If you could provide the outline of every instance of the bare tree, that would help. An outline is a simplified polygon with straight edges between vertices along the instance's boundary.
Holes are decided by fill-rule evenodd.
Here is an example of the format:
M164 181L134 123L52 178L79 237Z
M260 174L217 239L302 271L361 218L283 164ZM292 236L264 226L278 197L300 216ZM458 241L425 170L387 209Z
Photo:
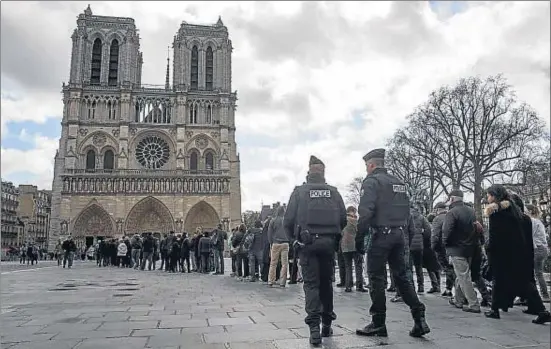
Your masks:
M255 222L260 219L260 212L256 211L248 210L242 213L243 223L248 227L246 228L250 228L254 227Z
M515 94L502 76L498 75L484 80L477 77L462 79L453 87L445 86L432 93L427 102L418 108L410 117L408 126L395 135L429 164L432 172L429 177L434 179L443 189L447 195L451 189L461 188L474 193L474 204L478 217L481 218L481 201L484 183L491 181L497 176L512 177L523 169L523 157L533 152L543 135L543 123L534 110L524 103L517 103Z
M461 80L449 93L449 97L444 104L453 120L459 127L460 142L464 144L464 155L471 165L469 180L474 194L474 203L477 214L481 219L481 203L484 182L497 175L511 176L518 171L524 156L536 149L543 136L544 123L533 109L525 103L517 103L515 94L511 87L502 76L498 75L484 80L476 77Z
M361 194L361 190L364 178L363 178L359 176L353 178L351 182L347 185L346 190L346 198L349 203L354 206L357 207L359 206Z

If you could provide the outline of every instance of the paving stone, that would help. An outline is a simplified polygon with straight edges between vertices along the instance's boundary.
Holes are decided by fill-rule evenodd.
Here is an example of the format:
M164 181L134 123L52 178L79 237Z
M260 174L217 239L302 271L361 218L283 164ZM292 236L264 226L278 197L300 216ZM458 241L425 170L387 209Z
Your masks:
M187 314L190 315L191 319L202 319L204 320L212 318L229 318L228 313L222 312L224 313L199 313Z
M72 349L83 340L77 339L69 339L67 340L52 340L41 342L28 342L16 344L10 347L4 347L4 344L2 344L2 349L54 349L52 348L59 349Z
M170 274L162 272L143 272L114 268L96 268L94 264L78 263L78 270L42 269L38 271L2 275L2 282L8 289L2 288L2 348L15 349L55 348L86 349L164 348L193 349L309 349L308 329L304 322L304 298L301 286L273 290L256 283L238 283L233 278L193 274ZM338 319L333 323L335 337L323 339L323 349L384 347L388 349L439 348L449 349L482 348L549 348L549 326L534 325L530 322L533 316L524 315L518 307L502 314L502 320L491 321L480 314L469 314L449 307L446 299L439 296L420 296L427 307L427 319L432 330L424 339L411 338L408 333L413 323L408 307L404 304L387 303L387 326L390 337L385 339L364 338L355 335L355 328L364 326L369 320L370 296L361 294L346 294L339 289L335 291L335 310ZM104 286L88 289L82 288L69 292L43 292L61 283L86 281ZM119 282L138 283L140 291L134 292L134 297L111 297L118 292L112 285Z
M104 323L97 329L98 331L103 330L122 330L120 329L129 330L153 329L158 327L159 321L136 321L134 322L108 322Z
M109 330L87 331L78 331L62 332L55 336L52 340L75 339L81 339L104 338L109 338L128 337L132 331L127 329L121 329L117 330Z
M161 320L159 326L159 328L181 328L200 327L204 327L208 326L207 320Z
M229 317L234 318L238 318L255 316L257 317L264 316L264 314L263 314L258 311L246 311L242 312L229 312L228 315Z
M124 338L119 338L97 339L87 339L83 341L74 348L77 349L96 349L100 348L129 349L145 348L147 338L139 337L130 338L126 337Z
M135 330L132 332L132 336L135 337L146 337L157 336L176 335L180 335L181 331L180 329L159 329L153 328L155 329L145 329Z
M167 334L157 335L150 337L148 343L147 342L148 347L152 347L175 346L179 346L182 348L195 348L199 345L204 344L203 340L202 335L198 334L173 334L165 333Z
M274 324L270 323L264 323L260 324L244 324L236 325L224 326L226 330L226 332L233 332L254 331L276 330L278 329Z
M207 319L209 326L230 325L232 325L253 324L253 323L249 317L240 317L238 318L211 318Z
M204 337L206 343L223 343L227 342L231 343L238 342L251 342L266 341L278 339L282 339L297 338L295 334L288 330L278 329L280 330L269 330L258 332L253 331L239 332L226 333L218 334L205 334Z

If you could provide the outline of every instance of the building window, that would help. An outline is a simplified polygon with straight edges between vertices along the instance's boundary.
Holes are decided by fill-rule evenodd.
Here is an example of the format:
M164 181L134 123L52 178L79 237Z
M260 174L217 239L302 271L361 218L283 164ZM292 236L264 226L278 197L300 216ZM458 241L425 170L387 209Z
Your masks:
M86 168L87 170L91 170L95 169L95 163L96 159L95 152L94 150L88 150L88 151L86 155Z
M196 153L195 151L191 153L190 158L190 170L195 171L198 169L198 160L197 151Z
M108 85L111 86L117 86L118 72L119 50L119 45L118 40L114 39L111 44L110 48L109 69Z
M198 65L199 59L199 55L197 46L193 46L191 54L191 72L190 89L193 90L197 90L198 88L198 72L199 68Z
M94 42L92 50L91 71L91 76L90 83L93 85L100 85L101 69L102 47L102 42L98 37Z
M112 150L108 150L104 153L104 157L103 161L104 165L104 169L106 169L110 170L114 169L114 154Z
M213 51L210 45L207 49L206 54L206 90L213 90Z
M189 114L189 123L192 124L197 124L197 119L198 105L195 103L194 103L190 105Z
M211 105L207 105L206 112L206 124L211 124L212 122L212 107Z
M214 168L214 157L212 153L210 152L208 152L205 157L205 164L206 170L213 170Z

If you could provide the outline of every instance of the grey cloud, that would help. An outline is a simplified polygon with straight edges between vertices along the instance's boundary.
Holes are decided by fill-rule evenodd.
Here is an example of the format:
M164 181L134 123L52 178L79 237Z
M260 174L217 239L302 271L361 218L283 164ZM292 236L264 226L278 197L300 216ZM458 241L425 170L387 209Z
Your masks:
M329 34L334 29L345 23L337 18L329 18L317 2L307 2L302 4L300 11L291 17L281 17L265 13L258 13L262 20L240 21L233 24L237 30L243 32L250 41L259 59L277 62L289 58L310 65L323 62L331 57L331 53L336 47L334 40Z
M244 86L238 91L240 100L239 107L241 113L252 117L266 111L271 112L274 110L279 110L293 116L299 117L302 122L307 123L311 118L311 110L308 98L308 93L301 91L284 95L281 100L274 100L273 95L274 91L268 88L255 88Z
M51 17L41 17L41 11L37 9L36 16L31 15L23 20L12 11L8 11L10 7L18 6L18 3L2 4L1 23L1 70L2 74L15 81L27 90L59 89L63 79L67 80L69 69L71 42L70 38L71 32L55 22L75 22L75 13L69 10L59 11L53 23ZM44 6L43 1L34 5L40 7Z

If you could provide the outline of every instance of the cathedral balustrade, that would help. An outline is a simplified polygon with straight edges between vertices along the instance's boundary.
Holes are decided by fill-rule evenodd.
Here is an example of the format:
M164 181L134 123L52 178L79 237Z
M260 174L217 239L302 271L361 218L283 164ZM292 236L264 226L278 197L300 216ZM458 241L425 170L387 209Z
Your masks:
M110 195L119 194L132 195L169 194L192 195L214 195L229 194L230 190L230 180L229 176L216 176L212 175L190 176L158 176L154 177L146 176L125 176L120 174L116 175L110 174L107 176L88 176L85 173L73 175L62 175L62 181L63 185L62 194L95 195Z
M156 177L163 177L202 176L221 176L225 177L229 176L229 170L193 170L185 169L163 170L155 169L157 170L139 169L113 169L115 170L107 169L64 169L64 175L72 175L101 176L101 177L108 176L124 177L125 176Z

